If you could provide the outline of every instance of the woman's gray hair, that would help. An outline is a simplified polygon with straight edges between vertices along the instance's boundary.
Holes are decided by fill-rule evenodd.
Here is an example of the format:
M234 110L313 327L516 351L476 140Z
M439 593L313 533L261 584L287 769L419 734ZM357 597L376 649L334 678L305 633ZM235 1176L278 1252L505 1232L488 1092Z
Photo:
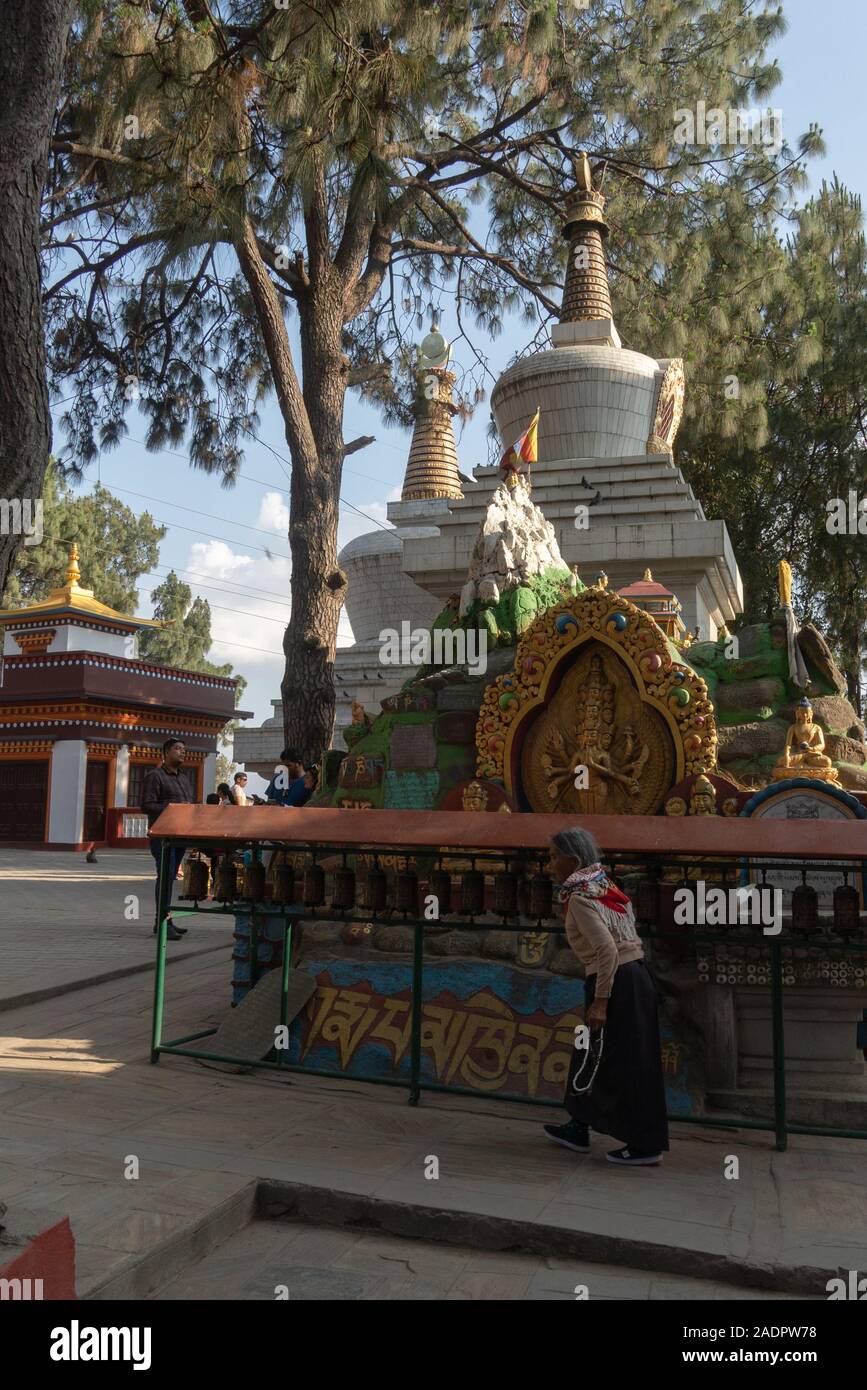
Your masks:
M572 827L553 836L551 842L553 846L563 854L578 861L579 867L587 867L599 861L601 856L601 851L594 837L587 831L579 827Z

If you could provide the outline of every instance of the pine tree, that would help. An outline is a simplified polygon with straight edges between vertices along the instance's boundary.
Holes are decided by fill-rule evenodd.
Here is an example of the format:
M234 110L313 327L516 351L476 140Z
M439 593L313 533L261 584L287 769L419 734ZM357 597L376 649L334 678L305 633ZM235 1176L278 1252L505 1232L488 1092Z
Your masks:
M123 614L135 614L138 603L137 583L141 576L154 568L159 559L159 543L165 535L165 528L156 524L147 512L138 516L98 483L90 494L77 497L52 461L46 473L43 497L43 539L39 545L20 547L3 598L3 606L12 607L39 601L65 581L70 541L78 543L82 585L93 590L95 597Z
M575 185L575 155L585 148L609 198L612 228L608 259L626 343L674 353L688 348L689 405L711 430L729 419L719 384L726 368L745 383L733 428L749 442L764 436L763 365L755 360L768 288L780 290L786 265L774 229L804 179L802 157L822 144L814 129L792 147L724 140L713 147L679 129L698 103L733 109L766 100L781 76L766 51L785 26L779 9L747 0L643 0L583 7L553 0L350 1L337 7L249 0L216 9L215 5L87 2L72 50L64 104L54 143L51 215L45 222L53 381L77 394L65 417L70 459L81 464L122 439L131 400L146 414L151 448L188 441L191 463L232 483L265 395L277 396L292 461L289 539L292 558L292 614L284 639L286 738L312 759L330 742L334 711L333 660L346 579L337 564L338 505L343 458L364 442L343 440L346 390L357 387L391 419L406 419L410 401L409 340L423 325L423 308L451 302L461 325L495 337L515 311L523 311L529 347L557 312L564 269L560 224L565 197ZM461 407L468 414L488 386L483 341L466 354L477 363L462 382ZM300 354L292 350L288 323L299 332Z
M40 200L46 174L49 140L57 105L67 37L75 8L75 0L31 0L3 6L0 51L0 205L4 222L0 239L0 499L22 503L40 498L52 440L48 398L41 298L40 255ZM0 532L0 593L4 590L21 538L5 527Z
M745 610L749 616L769 618L778 605L776 575L778 560L788 559L794 570L796 606L802 618L820 625L838 651L852 703L862 711L863 652L867 646L867 576L864 534L841 532L829 522L835 498L848 507L849 493L867 499L867 255L860 200L835 179L796 214L794 232L783 249L787 265L784 291L768 295L761 333L766 423L760 448L730 434L713 439L689 422L683 434L680 461L708 510L726 518L745 581Z

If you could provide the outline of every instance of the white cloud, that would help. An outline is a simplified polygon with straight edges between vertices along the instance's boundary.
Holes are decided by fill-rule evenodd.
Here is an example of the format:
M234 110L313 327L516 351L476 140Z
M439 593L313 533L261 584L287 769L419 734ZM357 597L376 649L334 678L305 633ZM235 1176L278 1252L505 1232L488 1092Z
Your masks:
M289 522L289 506L282 493L268 491L261 500L256 525L267 530L271 530L285 538L288 534Z
M242 579L244 574L254 563L250 556L238 554L224 541L211 540L206 543L196 542L191 546L189 569L197 573L216 578L227 579L231 578Z

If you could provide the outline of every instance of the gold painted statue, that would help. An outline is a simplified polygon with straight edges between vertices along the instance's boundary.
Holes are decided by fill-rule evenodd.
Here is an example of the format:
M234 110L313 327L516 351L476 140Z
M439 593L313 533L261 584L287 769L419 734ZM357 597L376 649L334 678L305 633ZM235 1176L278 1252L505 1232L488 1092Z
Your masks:
M813 721L811 703L805 696L795 708L794 715L795 722L789 727L783 752L773 771L773 781L779 781L794 777L807 777L839 785L839 773L825 752L824 734L820 726Z
M465 787L462 794L462 810L470 812L478 812L487 810L488 792L479 782L474 780Z
M692 788L689 805L689 815L716 815L716 792L714 786L704 774L696 778Z
M542 757L542 766L548 781L547 790L556 811L572 784L587 793L588 809L597 813L628 809L629 800L639 795L641 774L650 755L648 746L641 742L632 725L624 726L620 756L615 760L613 755L616 697L615 686L607 676L601 655L595 652L591 658L587 677L576 692L574 732L577 736L570 751L562 730L555 730ZM580 786L580 777L586 777L585 786Z

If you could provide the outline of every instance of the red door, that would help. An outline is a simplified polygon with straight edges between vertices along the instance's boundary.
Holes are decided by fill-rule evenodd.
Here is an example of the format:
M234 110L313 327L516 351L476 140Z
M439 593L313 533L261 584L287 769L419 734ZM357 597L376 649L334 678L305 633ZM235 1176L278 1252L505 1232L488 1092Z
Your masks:
M45 821L49 779L49 762L40 760L0 761L0 841L8 841L44 843L46 836Z

